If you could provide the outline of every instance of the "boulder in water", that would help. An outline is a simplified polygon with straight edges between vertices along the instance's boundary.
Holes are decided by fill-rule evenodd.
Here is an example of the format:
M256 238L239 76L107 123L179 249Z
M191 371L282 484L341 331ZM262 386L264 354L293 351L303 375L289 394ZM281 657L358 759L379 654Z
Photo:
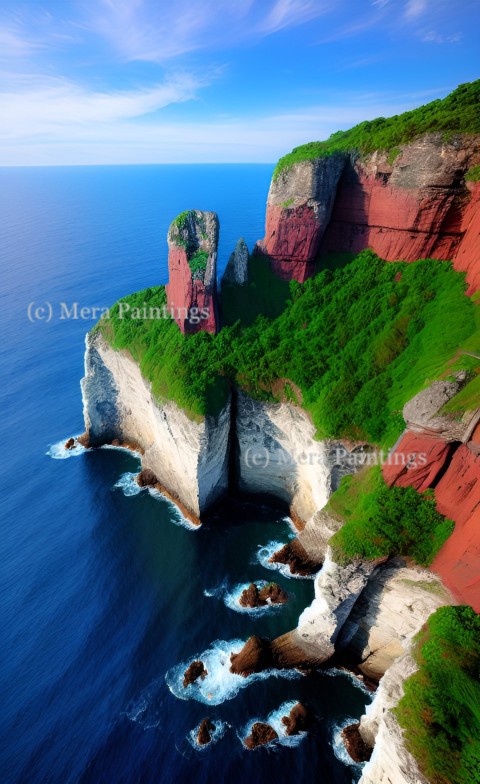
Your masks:
M197 735L197 743L200 745L207 745L211 740L211 734L215 729L215 725L210 721L209 717L205 717L200 724L199 729Z
M252 727L250 736L245 737L244 744L248 749L253 749L259 746L268 744L274 740L278 739L278 735L272 726L267 723L261 722L256 722Z
M204 679L208 673L202 661L196 660L191 663L187 669L184 674L183 684L184 688L192 684L198 680L198 678Z

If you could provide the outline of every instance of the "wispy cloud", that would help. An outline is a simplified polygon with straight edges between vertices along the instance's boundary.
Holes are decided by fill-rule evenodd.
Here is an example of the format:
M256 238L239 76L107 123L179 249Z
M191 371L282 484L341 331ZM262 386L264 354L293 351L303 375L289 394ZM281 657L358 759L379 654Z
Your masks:
M428 5L428 0L408 0L407 5L405 11L405 17L408 19L415 19L423 15L427 11Z
M0 124L0 139L17 138L47 135L69 135L73 126L93 127L97 129L103 125L139 118L154 113L171 104L195 99L198 89L204 85L197 78L189 74L174 75L164 82L148 89L102 92L93 91L64 78L18 78L12 91L0 93L0 103L3 108Z
M421 40L427 43L446 44L450 44L459 43L462 38L462 34L459 32L452 34L441 34L435 31L431 30L430 31L422 35Z
M331 9L331 3L320 2L317 0L276 0L273 6L264 18L257 26L257 30L264 34L271 34L288 27L298 26L321 16Z

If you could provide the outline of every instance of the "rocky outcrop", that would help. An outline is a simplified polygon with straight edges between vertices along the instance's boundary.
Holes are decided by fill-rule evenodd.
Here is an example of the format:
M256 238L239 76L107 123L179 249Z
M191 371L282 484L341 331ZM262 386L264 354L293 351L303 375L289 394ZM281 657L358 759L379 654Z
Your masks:
M364 741L359 730L361 724L357 723L348 726L343 729L341 734L346 749L353 761L357 763L362 763L370 760L372 753L372 748Z
M323 562L311 557L300 542L297 537L286 544L279 550L272 555L269 560L271 563L275 563L288 565L291 573L296 575L307 576L317 573L321 567Z
M248 274L249 252L244 239L240 237L233 252L230 256L222 278L222 287L224 283L230 283L242 286L248 282Z
M409 649L411 639L419 630L433 612L441 606L454 603L453 598L437 576L428 570L417 567L408 569L402 559L395 559L379 568L368 582L343 626L338 637L336 648L340 658L370 679L378 681L395 661Z
M218 325L216 287L216 271L219 229L218 216L213 212L203 212L196 210L190 210L179 215L171 224L168 233L169 258L168 256L169 282L166 287L168 310L184 333L203 331L216 333Z
M388 152L379 152L349 161L342 174L330 223L322 250L359 252L369 246L382 258L389 261L412 261L422 258L453 259L457 269L465 269L467 253L479 242L473 238L479 226L472 226L473 214L469 204L478 197L466 185L464 175L470 167L480 162L480 136L456 136L446 143L441 133L427 135L399 148L395 160ZM472 290L478 274L478 264L470 256L467 264ZM465 251L460 248L465 237Z
M365 766L359 784L429 784L420 771L415 760L405 747L403 733L392 711L403 695L403 685L406 679L416 671L417 667L410 654L406 653L393 664L382 679L374 699L360 722L360 734L367 745L375 748L370 760Z
M244 745L251 750L259 746L267 744L279 738L278 735L272 726L267 723L261 722L255 722L251 729L251 734L245 738Z
M287 280L294 279L303 282L313 274L315 261L326 228L329 222L335 198L337 186L347 158L345 154L335 154L321 159L302 161L281 172L277 178L272 180L268 196L265 235L264 239L256 244L256 252L267 255L276 274Z
M252 674L266 670L274 666L274 662L272 654L271 644L270 640L261 638L254 635L247 641L242 649L237 653L232 653L230 659L231 661L230 672L247 677Z
M324 565L315 580L315 597L311 605L304 610L299 619L296 631L296 636L300 647L305 650L316 651L316 661L326 661L334 655L337 636L350 613L356 600L364 588L370 576L377 567L378 562L357 560L351 563L341 566L332 560L330 551L327 550Z
M292 514L303 524L319 509L325 505L330 494L331 468L327 443L314 439L315 429L306 413L297 407L286 403L272 404L254 400L239 390L236 405L236 442L238 450L237 466L239 491L243 493L269 495L283 501L291 507Z
M477 424L479 409L465 411L459 420L442 413L443 406L456 395L467 379L465 373L457 373L454 381L435 382L427 389L421 392L404 407L404 417L410 429L405 432L383 469L383 475L387 485L412 486L421 492L434 487L437 508L439 512L455 522L455 529L436 557L431 568L441 576L444 583L458 599L473 606L476 611L480 611L480 432Z
M403 417L409 430L439 438L446 442L461 441L470 423L472 412L468 412L459 422L453 416L442 413L442 409L462 388L468 379L468 374L464 371L460 371L454 374L454 380L435 381L428 387L420 392L404 405L403 412Z
M259 589L253 582L247 589L244 589L240 597L239 602L241 606L250 608L263 607L268 605L283 604L288 601L288 594L280 588L278 584L272 582Z
M198 660L194 660L188 667L184 674L183 683L183 687L186 688L190 685L196 682L199 678L203 680L207 676L208 672L205 667L202 661Z
M197 743L200 745L206 745L211 742L212 737L211 734L215 729L215 725L207 716L200 724L197 735Z
M301 732L305 732L309 730L313 723L314 718L311 711L301 703L298 703L293 706L288 716L284 716L281 720L286 729L285 731L288 736L292 736L297 735Z
M98 330L87 335L87 348L85 360L85 376L82 382L85 422L89 445L95 447L118 439L122 442L133 441L143 449L142 468L151 470L163 490L178 503L183 511L195 521L218 499L226 493L228 486L228 469L230 422L230 407L229 402L217 417L206 417L202 422L194 422L172 402L160 404L154 399L149 382L144 379L138 366L126 352L113 351Z

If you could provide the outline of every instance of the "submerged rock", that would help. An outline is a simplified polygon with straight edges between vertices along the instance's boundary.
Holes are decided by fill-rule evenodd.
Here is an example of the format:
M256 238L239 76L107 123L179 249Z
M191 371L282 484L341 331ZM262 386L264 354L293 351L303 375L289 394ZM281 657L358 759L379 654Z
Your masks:
M346 750L354 762L358 763L362 763L370 760L373 751L372 747L367 744L361 735L359 729L361 724L357 723L348 726L343 729L341 734Z
M215 724L212 723L209 717L205 717L200 724L199 729L197 735L197 743L200 745L207 745L211 740L211 734L215 729Z
M258 637L253 635L245 644L240 652L231 654L230 659L231 663L230 672L246 677L254 673L261 672L274 666L270 640Z
M276 552L270 557L269 562L274 563L281 563L289 566L291 573L306 576L314 574L320 570L322 564L310 557L306 550L297 539L293 539Z
M184 688L198 680L198 678L204 679L208 673L202 661L198 660L194 660L189 666L185 672L184 676L183 683Z
M239 602L243 607L255 608L265 606L269 604L285 604L288 600L288 594L277 584L272 582L260 589L252 582L246 590L245 588L240 597Z
M286 726L286 734L290 736L299 734L301 732L307 731L311 726L313 722L313 716L310 710L301 703L298 703L292 707L289 715L282 717L281 721Z
M250 736L245 737L244 744L248 749L253 749L259 746L268 744L274 740L278 739L278 735L272 726L267 723L261 722L256 722L252 727Z

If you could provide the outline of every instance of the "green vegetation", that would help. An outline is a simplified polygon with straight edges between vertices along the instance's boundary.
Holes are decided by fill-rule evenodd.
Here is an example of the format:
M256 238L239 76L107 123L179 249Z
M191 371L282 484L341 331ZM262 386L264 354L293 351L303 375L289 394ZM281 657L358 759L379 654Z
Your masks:
M465 180L472 182L479 182L480 180L480 165L476 165L478 166L471 167L468 171L465 176Z
M287 208L293 204L295 200L292 198L289 199L281 203L281 207L283 208Z
M255 267L251 285L223 290L225 311L238 321L223 328L216 337L206 333L184 336L170 319L144 319L118 318L118 305L111 310L112 318L99 326L114 348L127 348L138 362L145 377L152 381L155 395L175 401L193 417L216 412L224 401L230 383L237 383L258 399L275 400L273 388L280 378L300 389L304 407L311 415L319 437L353 437L391 446L405 426L401 414L404 403L444 372L478 365L478 360L459 355L451 362L458 349L474 342L478 307L465 295L464 276L455 272L447 262L386 263L367 250L342 269L324 270L303 284L275 280L264 260L255 256L249 263ZM159 286L123 299L125 303L161 307L165 302L165 290ZM448 313L449 329L445 330L445 314Z
M389 153L387 157L387 162L389 165L393 165L393 164L396 159L401 153L401 149L397 147L395 147L389 151Z
M456 418L460 418L467 411L473 411L478 407L480 398L480 375L476 375L468 384L443 407L441 413L452 413Z
M298 147L280 159L274 171L273 178L277 178L282 170L301 160L318 158L340 152L354 151L365 154L377 150L390 150L390 156L399 145L408 143L423 134L430 132L442 132L450 138L457 133L480 133L480 115L478 108L480 101L480 79L460 86L443 100L436 100L426 105L405 113L389 118L380 117L372 121L363 122L349 130L336 132L324 142L314 142Z
M271 271L270 262L261 256L249 256L248 265L248 281L243 287L227 281L222 282L221 296L222 324L231 326L238 322L244 327L252 325L260 313L270 319L276 318L284 311L290 296L290 290L289 283L282 280Z
M436 511L434 498L427 493L420 494L413 488L389 487L385 484L379 465L353 476L345 477L327 505L327 510L345 520L344 526L330 539L334 559L341 564L357 558L375 559L384 556L407 556L424 566L429 565L438 551L453 531L454 524Z
M189 266L193 276L196 273L204 273L206 269L209 255L207 251L199 249L188 259Z
M404 683L404 695L395 712L400 724L404 727L407 746L418 762L421 770L428 779L436 784L480 784L480 617L469 606L441 607L433 614L417 637L414 655L420 669Z

